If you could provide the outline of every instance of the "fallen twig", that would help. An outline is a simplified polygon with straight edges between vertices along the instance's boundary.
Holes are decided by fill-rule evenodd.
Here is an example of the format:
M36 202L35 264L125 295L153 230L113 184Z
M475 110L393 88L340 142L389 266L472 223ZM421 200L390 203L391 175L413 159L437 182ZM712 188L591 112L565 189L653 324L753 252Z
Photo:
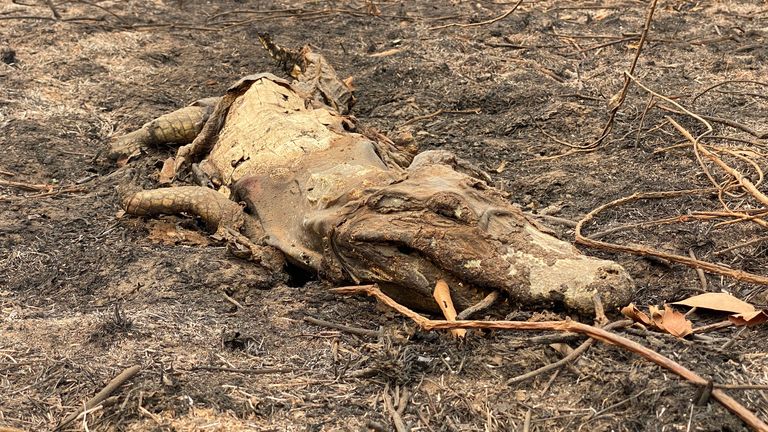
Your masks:
M313 317L305 316L303 320L312 324L324 327L336 329L342 331L353 334L364 336L378 337L381 336L381 332L362 328L348 326L327 321L319 319Z
M57 187L52 185L42 184L34 184L23 182L4 180L0 179L0 186L9 187L26 191L41 192L37 194L27 196L27 198L36 198L60 194L61 193L78 193L87 191L87 189L81 186Z
M53 189L53 185L39 184L34 184L22 182L13 181L5 180L0 180L0 186L3 186L15 188L27 191L38 191L36 192L44 191L48 192Z
M727 80L719 82L708 87L697 94L691 99L692 103L702 96L706 93L720 86L731 83L749 83L758 85L768 87L768 83L752 80L742 80L738 79L736 80Z
M611 100L609 105L611 108L609 118L600 135L597 139L587 144L582 145L572 144L559 140L556 141L573 149L563 154L548 157L548 159L553 159L584 151L593 151L610 135L617 114L624 102L629 89L630 82L648 35L653 16L656 8L657 0L652 0L649 5L643 29L640 36L635 55L629 69L625 74L625 78L624 83L621 89Z
M700 334L709 332L733 326L734 324L729 320L725 320L720 322L693 328L692 334Z
M84 412L93 408L106 399L125 382L133 377L141 370L141 366L135 365L124 370L107 384L102 390L84 404L84 409L76 411L62 421L56 428L56 430L60 430L73 421Z
M718 256L738 249L746 247L768 240L768 236L762 236L727 248L717 251L713 253L714 256Z
M480 22L474 23L451 23L443 25L428 28L428 30L436 30L448 28L453 27L459 27L463 28L483 26L499 21L507 17L513 13L524 0L518 0L518 2L509 10L502 14L492 19Z
M706 271L731 277L740 281L768 285L768 277L763 276L696 259L681 255L667 253L643 246L627 246L596 240L584 235L583 230L584 225L590 222L594 217L607 209L643 199L659 199L677 197L694 194L711 193L715 189L700 189L660 192L638 193L612 201L593 210L582 218L575 229L575 239L577 243L596 248L617 252L631 253L635 255L660 258L695 268L700 268Z
M455 328L475 329L520 330L547 330L566 331L585 334L594 339L617 346L637 354L646 359L678 375L696 385L706 385L709 381L674 361L629 339L599 328L570 320L560 321L527 322L517 321L455 321L431 320L422 316L408 308L399 304L385 294L375 285L366 285L332 289L331 291L340 294L364 294L375 297L378 301L392 308L411 319L424 330L445 330ZM760 431L768 432L768 425L760 419L756 415L720 389L714 389L711 394L718 402L753 428Z
M482 110L479 108L473 108L475 109L455 110L448 110L440 109L432 113L420 116L415 117L399 125L398 127L406 126L414 123L432 118L444 114L479 114Z
M52 1L53 0L44 0L44 1L51 11L53 16L56 20L60 20L62 18L56 7L54 5Z
M473 315L478 312L486 309L496 303L500 297L499 291L491 291L484 299L477 303L463 310L456 316L456 320L465 320L469 318Z
M392 418L393 423L397 432L408 432L409 430L406 426L400 414L394 407L391 397L389 393L389 385L387 384L384 389L383 394L383 398L385 407L388 412Z
M703 146L699 146L699 150L708 158L722 169L732 176L750 195L762 204L768 206L768 197L758 190L754 184L749 179L745 177L739 172L729 166L713 153L708 150ZM687 139L695 146L698 145L698 140L691 135L688 131L670 117L666 119Z
M708 287L706 276L702 269L698 268L695 269L695 270L698 276L701 287L702 292L706 292L708 291L707 287ZM697 259L693 250L689 248L688 253L691 259Z
M537 369L509 379L505 383L505 385L510 385L525 381L534 377L555 369L559 368L574 361L585 352L594 344L595 339L590 338L583 342L569 354L558 361L546 365ZM619 328L623 328L632 325L634 321L628 320L623 320L608 324L603 328L606 330L611 330Z
M527 212L523 212L527 215L539 219L546 221L555 223L570 227L576 227L577 222L572 220L554 216L548 215L538 214Z
M243 305L236 300L230 296L225 292L222 289L221 293L226 300L232 304L237 308L241 309L245 309Z

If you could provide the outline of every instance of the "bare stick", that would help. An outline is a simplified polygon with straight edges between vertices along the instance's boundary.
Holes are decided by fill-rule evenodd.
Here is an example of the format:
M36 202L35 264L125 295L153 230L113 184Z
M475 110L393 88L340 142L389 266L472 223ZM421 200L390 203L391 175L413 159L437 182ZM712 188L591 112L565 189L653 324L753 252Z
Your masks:
M73 421L85 411L93 408L106 399L125 382L137 374L141 370L141 366L135 365L124 370L107 384L103 389L92 398L85 403L84 410L79 410L73 413L62 421L56 428L56 430L60 430Z
M583 145L566 144L575 150L558 156L563 156L580 151L591 151L595 149L608 137L612 130L614 121L618 111L623 104L626 98L631 80L631 77L636 67L640 55L647 38L655 9L658 0L652 0L649 6L644 25L637 48L635 55L629 69L625 74L624 84L619 93L613 97L610 104L612 108L610 112L609 118L600 136L593 142Z
M702 269L698 268L695 269L695 270L698 276L700 282L701 288L703 292L707 292L708 290L708 285L707 281L706 276ZM693 253L693 249L689 249L688 252L689 256L693 259L697 259L694 252Z
M708 151L704 146L700 146L699 149L704 155L733 177L746 191L762 204L768 206L768 197L758 190L754 184L749 179L745 177L738 171L730 167L712 152ZM669 122L694 145L698 145L698 140L691 135L688 131L670 117L666 117Z
M245 309L243 305L241 304L236 300L230 296L225 292L222 289L221 293L225 299L236 307L240 309Z
M385 387L383 394L383 398L386 409L389 413L392 418L395 428L397 432L408 432L409 429L406 427L401 416L395 409L390 395L389 394L389 388L388 383Z
M692 334L700 334L718 330L721 329L730 327L734 325L730 320L725 320L720 322L702 326L694 328L692 331Z
M453 27L462 27L460 28L474 27L486 25L499 21L505 18L513 13L524 0L519 0L511 9L499 16L492 19L476 23L463 24L461 23L452 23L444 25L433 27L428 28L428 30L435 30Z
M718 256L738 249L746 247L768 240L768 236L763 236L732 246L713 253L714 256Z
M570 227L575 227L577 223L569 219L549 215L537 214L529 212L523 212L527 215L539 219L549 222L555 223Z
M655 257L682 264L695 268L700 268L708 272L724 275L740 281L764 285L768 285L768 277L763 276L700 260L681 255L671 254L643 246L627 246L593 239L584 235L583 230L584 225L590 222L595 216L609 208L644 199L656 199L682 196L692 194L713 192L713 189L698 189L694 190L688 190L661 192L638 193L609 202L591 211L580 220L575 230L575 242L588 246L615 252L620 252L649 257Z
M590 338L581 344L569 354L560 360L546 365L540 368L509 379L505 383L505 385L509 385L519 383L550 371L561 367L574 361L589 349L594 343L595 339ZM626 327L632 325L634 321L628 320L623 320L608 324L604 328L605 330L609 330Z
M410 318L425 331L444 330L455 328L479 329L516 330L534 330L538 331L547 330L581 333L599 341L617 346L634 353L678 375L696 385L706 385L709 381L674 361L662 355L631 340L600 328L569 320L559 321L526 322L522 321L455 321L431 320L424 317L404 306L399 304L385 294L376 285L367 285L332 289L331 291L340 294L366 294L374 297L380 302L394 309L398 312ZM718 402L753 428L759 431L768 432L768 425L748 409L719 389L714 389L711 394Z
M355 327L348 326L327 321L319 319L313 317L305 316L303 320L312 324L324 327L336 329L342 331L353 334L364 336L378 337L382 334L378 331Z
M54 5L52 1L53 0L44 0L46 4L50 9L52 13L52 14L56 20L60 20L62 18L60 14Z
M472 306L460 312L456 317L457 320L465 320L469 318L473 315L478 312L486 309L496 303L500 296L499 291L491 291L484 299Z
M768 83L752 80L725 80L727 81L722 81L708 87L693 97L691 101L692 103L709 91L720 86L731 83L749 83L768 87Z
M420 116L415 117L399 125L398 127L402 127L421 121L436 117L443 114L478 114L482 111L478 107L473 109L457 110L448 110L440 109L432 113Z

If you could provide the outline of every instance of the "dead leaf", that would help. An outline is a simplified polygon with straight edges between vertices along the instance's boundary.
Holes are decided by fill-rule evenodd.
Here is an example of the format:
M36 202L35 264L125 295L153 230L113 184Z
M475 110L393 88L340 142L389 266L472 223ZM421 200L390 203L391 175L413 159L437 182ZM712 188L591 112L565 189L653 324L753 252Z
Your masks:
M636 322L642 323L652 328L666 332L680 338L684 337L692 332L692 322L686 319L685 315L675 310L670 306L665 304L663 310L653 305L649 306L649 314L645 314L632 303L621 310L622 314Z
M653 324L651 318L646 314L635 306L634 303L630 303L629 305L621 309L621 313L628 318L629 318L636 322L639 322L648 326L652 326Z
M447 321L455 321L457 314L450 295L450 290L445 280L439 279L436 283L433 295L445 317ZM466 333L466 329L450 329L451 333L455 336L461 338L465 337Z
M672 303L672 304L713 310L738 314L748 314L756 311L754 306L735 297L727 293L707 293L690 297L684 300Z
M679 338L683 338L692 332L692 322L687 319L684 314L675 310L669 305L665 303L663 311L654 306L649 306L649 311L655 326L659 329Z
M572 349L569 345L562 343L553 343L549 345L549 346L560 354L564 357L568 356L569 355L573 352L573 347Z
M172 157L170 157L164 161L161 171L160 171L158 180L159 184L170 184L175 176L175 159Z
M730 315L728 318L734 325L739 326L752 326L768 322L768 312L760 310L761 311L755 311L751 313Z

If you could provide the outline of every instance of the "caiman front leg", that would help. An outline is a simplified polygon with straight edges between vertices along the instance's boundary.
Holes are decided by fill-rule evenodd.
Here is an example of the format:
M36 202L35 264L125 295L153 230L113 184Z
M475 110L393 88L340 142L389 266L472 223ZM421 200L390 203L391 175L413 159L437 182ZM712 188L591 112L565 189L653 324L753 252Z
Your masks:
M200 132L217 104L219 97L200 99L191 105L161 116L145 124L139 129L121 137L112 143L108 156L111 160L116 161L126 160L141 149L145 147L171 143L182 144L191 143Z
M153 216L163 214L190 214L201 218L206 225L207 229L230 244L236 255L239 248L244 248L247 252L245 257L276 273L283 269L284 263L284 254L275 248L264 244L265 235L260 223L256 218L244 212L242 207L215 190L198 186L187 186L148 190L141 190L131 183L118 189L125 212L137 216Z

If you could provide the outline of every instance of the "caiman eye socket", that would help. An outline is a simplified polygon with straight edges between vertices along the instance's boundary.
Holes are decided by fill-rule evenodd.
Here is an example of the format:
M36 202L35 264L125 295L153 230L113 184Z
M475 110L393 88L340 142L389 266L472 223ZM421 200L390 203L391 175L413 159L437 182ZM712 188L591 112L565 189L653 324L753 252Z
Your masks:
M406 245L398 245L397 247L397 251L404 255L411 255L417 252L416 249L410 247Z
M477 221L477 216L464 199L463 197L457 194L448 192L440 192L431 197L427 204L430 210L444 217L467 224L473 223Z

